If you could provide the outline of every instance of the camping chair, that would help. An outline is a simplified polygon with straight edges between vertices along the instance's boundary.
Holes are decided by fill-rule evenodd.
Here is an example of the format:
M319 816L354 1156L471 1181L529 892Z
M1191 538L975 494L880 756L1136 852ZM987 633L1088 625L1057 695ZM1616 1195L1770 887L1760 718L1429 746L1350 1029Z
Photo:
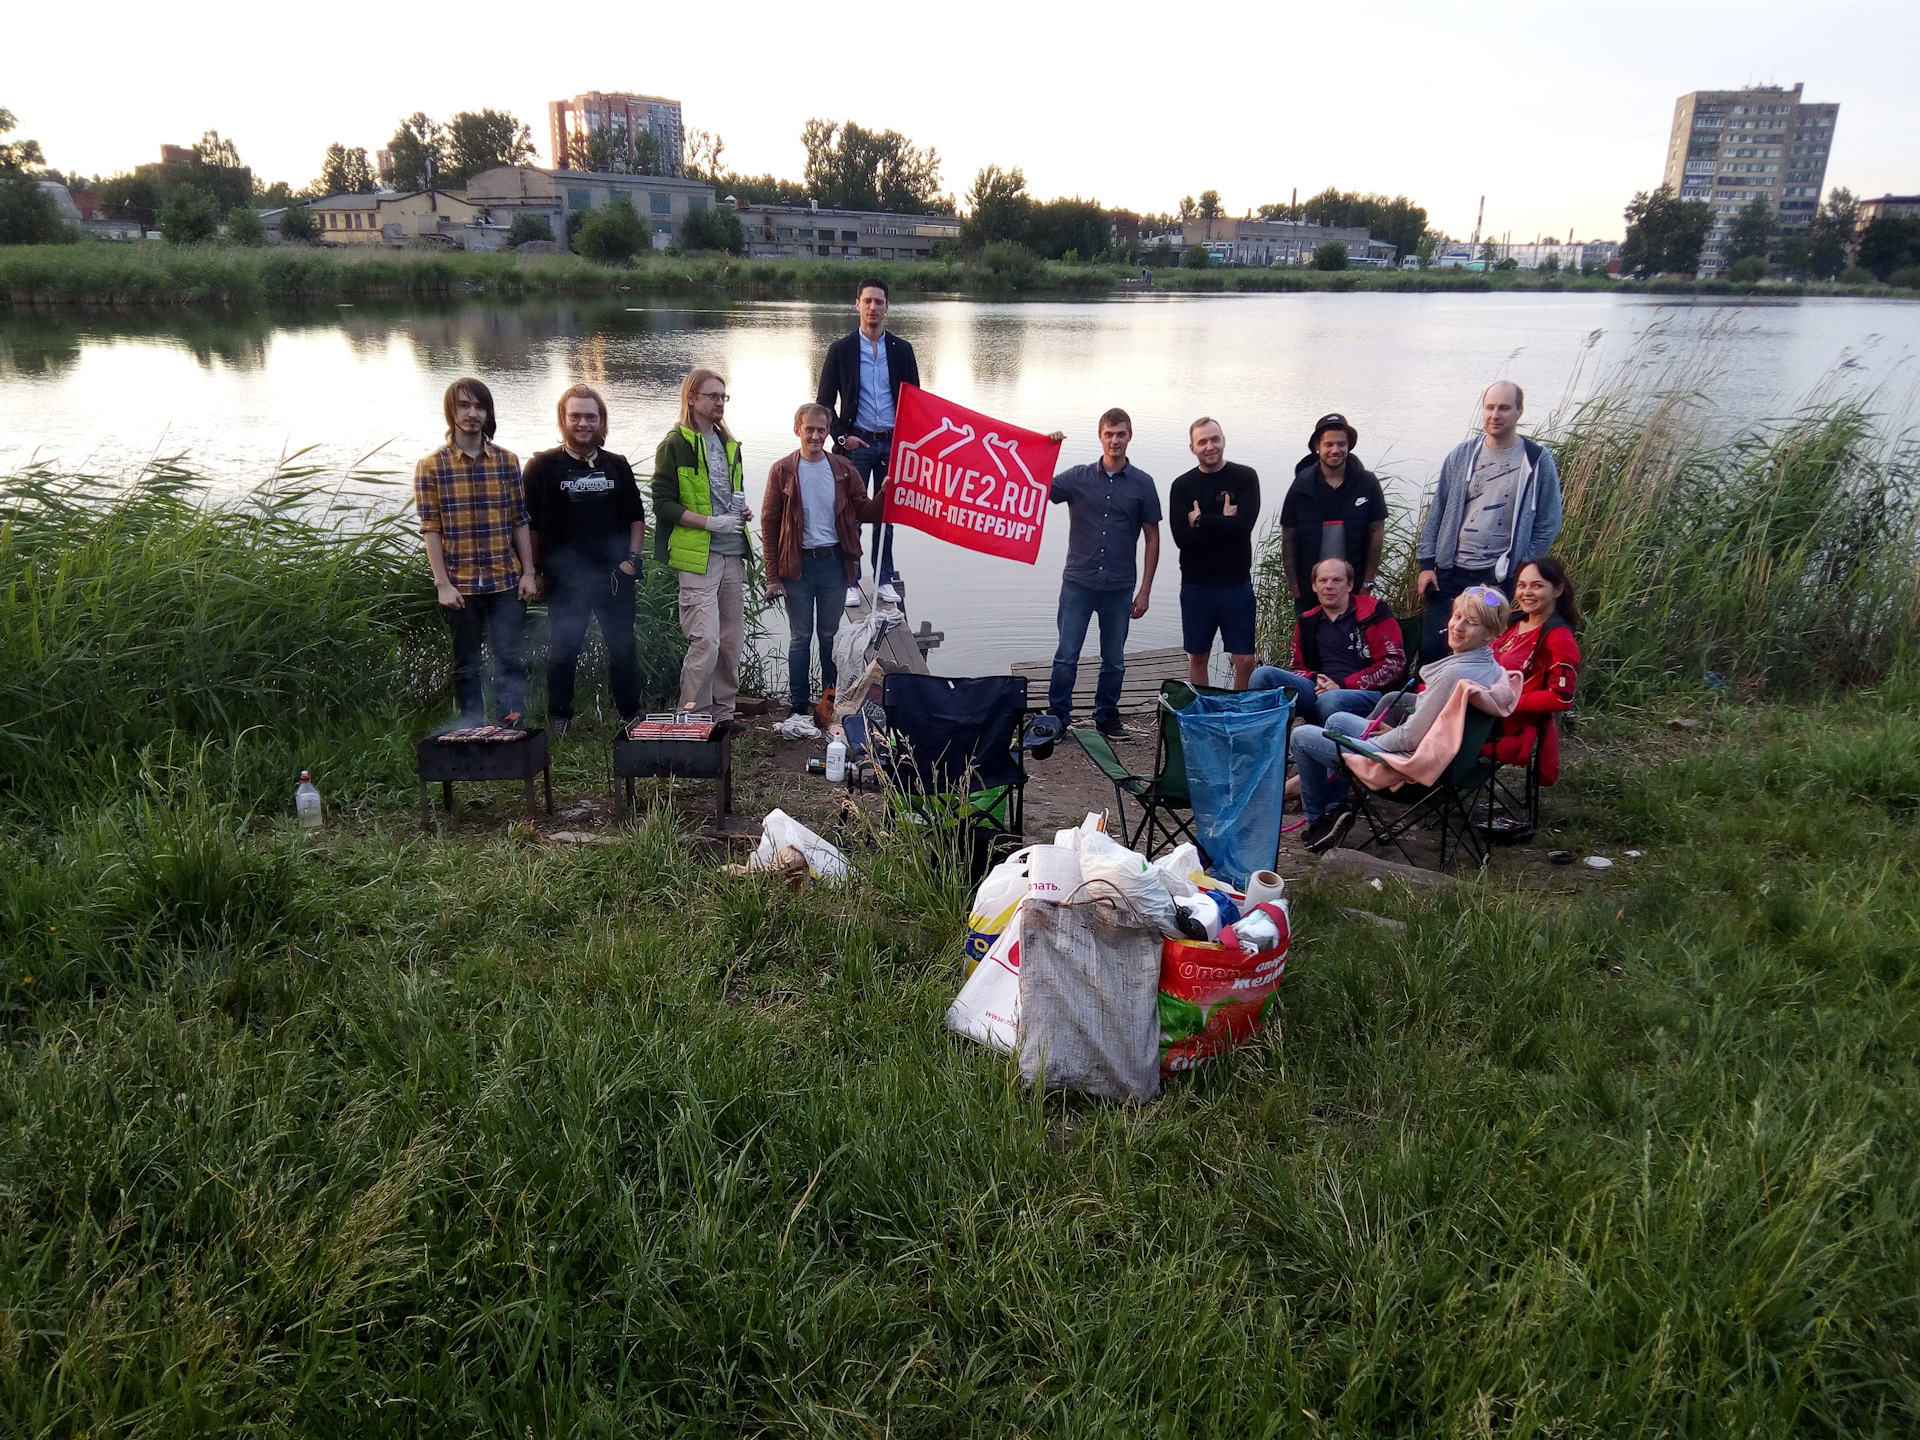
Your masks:
M874 764L898 792L917 802L919 811L930 824L952 823L968 848L969 866L977 881L1001 858L1017 849L1024 832L1025 749L1020 742L1029 686L1026 677L1004 676L958 679L908 673L887 674L882 690L889 740L873 749Z
M1177 712L1189 704L1196 693L1228 694L1233 692L1215 687L1195 687L1183 680L1164 680L1156 710L1156 748L1153 772L1149 776L1133 775L1106 738L1092 728L1076 728L1070 732L1097 769L1114 785L1121 840L1150 859L1163 847L1172 848L1184 840L1197 843L1191 820L1191 802ZM1130 798L1140 807L1137 823L1129 830L1126 821L1126 802Z
M1499 762L1481 754L1497 725L1497 717L1470 704L1466 707L1461 746L1443 776L1431 786L1408 782L1392 790L1371 791L1355 778L1348 784L1355 806L1371 828L1369 837L1353 848L1392 844L1410 866L1416 863L1403 838L1416 825L1435 822L1440 830L1440 869L1449 872L1463 847L1479 866L1485 866L1491 852L1472 814L1481 790L1490 786ZM1343 748L1341 732L1328 731L1337 748ZM1389 807L1399 807L1399 813L1390 815Z
M1503 764L1497 768L1488 787L1487 815L1479 828L1492 843L1519 844L1531 839L1538 831L1542 757L1546 727L1559 724L1559 713L1549 713L1535 718L1528 756L1518 791L1508 777L1515 767Z

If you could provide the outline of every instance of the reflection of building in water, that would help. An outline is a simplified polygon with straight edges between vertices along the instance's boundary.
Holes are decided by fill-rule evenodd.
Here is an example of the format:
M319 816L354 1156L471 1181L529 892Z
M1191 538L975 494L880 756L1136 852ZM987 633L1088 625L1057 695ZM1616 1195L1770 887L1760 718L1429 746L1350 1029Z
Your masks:
M743 228L749 258L817 258L899 260L931 260L935 245L959 242L960 222L954 216L822 209L815 206L758 204L734 201L735 211Z
M1206 248L1213 263L1242 266L1299 266L1311 264L1315 248L1332 240L1346 245L1349 265L1380 268L1391 266L1398 252L1393 245L1372 239L1366 228L1322 226L1306 222L1276 221L1219 217L1212 219L1189 219L1183 223L1181 242L1185 246L1200 245Z
M1700 257L1699 272L1703 276L1719 274L1734 215L1755 199L1766 201L1781 240L1806 233L1818 208L1839 105L1803 103L1800 82L1789 90L1773 85L1738 90L1689 92L1676 101L1662 183L1680 199L1708 202L1713 210L1712 226Z
M588 146L593 136L611 133L616 141L624 140L628 170L639 160L640 134L652 135L664 175L678 178L684 174L682 112L679 100L637 94L589 92L549 103L550 158L555 168L589 169Z

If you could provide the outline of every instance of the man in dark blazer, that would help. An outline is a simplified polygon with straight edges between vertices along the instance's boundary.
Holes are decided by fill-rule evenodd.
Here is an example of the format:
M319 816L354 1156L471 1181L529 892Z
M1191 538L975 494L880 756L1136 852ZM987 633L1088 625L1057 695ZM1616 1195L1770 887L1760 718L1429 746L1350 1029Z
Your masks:
M871 277L858 283L856 305L860 318L859 329L829 346L821 374L817 400L832 412L831 430L835 453L845 455L859 471L870 493L878 494L886 477L900 384L921 382L912 345L884 328L890 295L885 281ZM893 526L874 523L872 547L877 601L899 601L893 559ZM861 603L858 583L850 585L845 601L850 608Z

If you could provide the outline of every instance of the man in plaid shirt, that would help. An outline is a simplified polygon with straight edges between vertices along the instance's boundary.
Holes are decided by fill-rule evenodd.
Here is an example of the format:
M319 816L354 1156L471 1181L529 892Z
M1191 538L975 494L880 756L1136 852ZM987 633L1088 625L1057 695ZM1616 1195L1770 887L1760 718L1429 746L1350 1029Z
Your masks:
M449 386L442 401L450 442L417 463L414 480L416 510L439 602L451 625L454 653L454 688L463 724L484 721L482 645L491 650L496 704L502 725L519 725L526 707L527 671L522 645L526 603L538 595L519 459L493 443L497 419L489 388L477 379L463 378Z

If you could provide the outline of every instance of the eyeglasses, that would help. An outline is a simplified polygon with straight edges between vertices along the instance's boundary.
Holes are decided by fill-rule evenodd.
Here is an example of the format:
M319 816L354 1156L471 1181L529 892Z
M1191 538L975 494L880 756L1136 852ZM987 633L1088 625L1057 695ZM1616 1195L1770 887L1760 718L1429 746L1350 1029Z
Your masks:
M725 393L702 392L700 398L711 402L728 403L732 397Z

